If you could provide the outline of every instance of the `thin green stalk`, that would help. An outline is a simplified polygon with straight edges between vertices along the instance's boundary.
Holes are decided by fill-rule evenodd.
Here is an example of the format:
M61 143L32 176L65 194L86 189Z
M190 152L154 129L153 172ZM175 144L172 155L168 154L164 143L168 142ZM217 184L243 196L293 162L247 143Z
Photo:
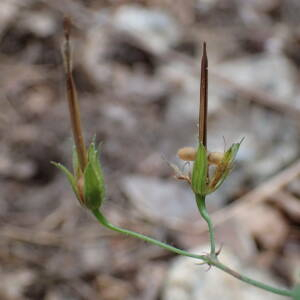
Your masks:
M169 245L167 244L139 233L125 229L119 227L112 224L104 217L100 211L96 209L96 210L91 211L99 222L100 223L107 228L120 233L128 235L132 237L140 239L144 241L165 249L174 253L181 255L198 259L206 261L207 259L205 255L201 255L193 254L188 252Z
M99 210L95 209L92 212L100 224L101 224L107 228L120 233L128 235L132 237L137 238L150 243L177 254L201 260L209 265L213 266L238 279L239 280L261 289L268 291L272 293L284 296L292 297L293 293L291 290L281 289L276 288L252 279L237 272L231 269L217 260L217 258L210 255L199 255L190 253L149 237L142 234L121 228L110 223L102 214Z
M293 296L293 291L291 290L285 289L281 289L270 286L259 281L257 281L239 273L231 269L217 260L212 259L209 263L211 265L229 274L239 280L251 285L270 292L276 294L284 296L291 297Z
M240 280L249 284L273 293L285 296L292 296L292 291L288 290L275 288L273 287L252 279L237 272L231 269L225 265L220 262L217 258L215 243L215 238L212 220L209 215L206 207L205 196L196 195L196 200L199 211L204 220L207 222L210 238L211 251L209 256L206 256L211 259L207 264L214 266L219 269L227 273Z
M215 237L214 233L213 224L209 215L207 211L206 204L205 200L206 202L205 196L200 195L196 194L196 202L200 213L203 218L207 223L209 232L210 240L210 253L211 257L216 258L217 258L216 251L215 241Z

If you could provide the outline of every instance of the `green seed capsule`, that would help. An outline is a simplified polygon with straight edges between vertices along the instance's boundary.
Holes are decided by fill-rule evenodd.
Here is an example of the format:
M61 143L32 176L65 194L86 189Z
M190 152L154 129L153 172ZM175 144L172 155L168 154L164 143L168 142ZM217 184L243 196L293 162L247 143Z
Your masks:
M104 180L101 168L100 161L98 157L98 152L96 148L94 143L91 143L88 152L88 163L84 170L83 175L78 165L78 161L77 152L75 148L73 151L73 174L66 168L62 165L57 163L52 163L56 166L66 174L68 179L77 198L81 205L87 208L92 210L100 208L104 200L105 196L105 191Z

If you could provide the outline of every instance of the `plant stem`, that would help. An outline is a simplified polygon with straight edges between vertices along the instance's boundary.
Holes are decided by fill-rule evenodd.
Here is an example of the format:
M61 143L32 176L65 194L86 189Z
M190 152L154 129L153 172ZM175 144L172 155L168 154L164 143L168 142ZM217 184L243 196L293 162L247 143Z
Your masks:
M275 288L258 281L254 280L235 271L218 261L215 245L215 238L212 220L211 219L207 211L205 197L206 196L196 195L196 200L199 211L204 220L207 221L210 238L210 244L211 248L210 255L206 257L209 259L208 264L214 266L219 269L244 282L257 287L273 293L285 296L292 296L292 291L288 290L281 289Z
M251 285L270 292L276 294L284 296L292 297L293 295L293 291L291 290L285 289L281 289L270 286L259 281L257 281L239 273L231 269L217 260L212 259L208 264L209 264L223 271L239 280Z
M231 269L217 260L216 256L214 257L210 255L199 255L190 253L149 237L139 233L121 228L110 223L103 215L99 210L95 209L92 212L100 224L107 228L122 234L125 234L130 236L144 241L160 247L174 253L184 256L194 258L201 260L209 265L213 266L238 279L239 280L261 289L265 290L278 295L287 296L291 297L294 293L290 290L282 289L275 288L273 287L252 279L237 272Z
M206 202L205 196L204 196L197 194L196 195L196 202L200 213L203 218L207 223L209 232L210 240L210 254L213 258L217 259L216 249L215 244L215 237L214 233L213 224L209 215L207 211L206 204L205 200Z
M99 210L96 209L91 211L99 222L100 223L107 228L117 232L120 233L128 235L132 237L137 238L144 241L160 247L177 254L185 256L203 260L206 261L207 259L205 255L201 255L193 254L183 250L177 248L162 242L144 235L133 231L121 228L110 223L103 215Z

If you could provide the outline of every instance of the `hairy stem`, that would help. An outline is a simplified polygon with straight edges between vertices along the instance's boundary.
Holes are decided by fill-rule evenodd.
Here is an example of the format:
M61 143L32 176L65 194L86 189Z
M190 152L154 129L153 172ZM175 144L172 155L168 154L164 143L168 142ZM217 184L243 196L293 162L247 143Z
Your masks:
M207 264L215 267L236 278L239 280L261 289L268 291L272 293L284 296L292 297L293 291L285 289L279 289L268 285L258 281L254 280L235 271L231 269L217 260L217 258L210 255L199 255L190 253L149 237L139 233L121 228L110 223L102 214L99 210L95 209L92 212L100 224L107 228L117 232L131 236L160 247L169 251L180 255L198 259Z
M203 218L207 223L209 232L210 240L210 256L216 259L217 257L216 253L215 238L213 226L213 224L209 215L207 211L206 204L205 200L206 202L205 196L200 195L196 194L196 202L200 213Z
M112 224L104 217L100 211L96 209L92 211L94 215L101 224L107 228L120 233L128 235L132 237L137 238L144 241L160 247L177 254L185 256L203 260L205 261L207 260L205 255L201 255L193 254L183 250L177 248L162 242L144 235L133 231L121 228Z
M205 197L206 196L196 195L196 200L199 211L204 220L207 222L209 232L210 240L210 248L211 246L210 254L206 257L209 259L208 264L214 266L219 269L242 281L251 285L265 290L273 293L285 296L292 296L292 291L283 289L279 289L265 284L261 282L254 280L235 271L231 269L227 266L218 261L215 244L215 238L212 220L211 219L207 211Z
M251 285L270 292L276 294L284 296L292 297L293 296L293 292L292 290L284 289L280 289L263 283L259 281L257 281L239 273L231 269L227 266L221 263L217 260L212 259L209 263L210 265L214 266L239 280Z

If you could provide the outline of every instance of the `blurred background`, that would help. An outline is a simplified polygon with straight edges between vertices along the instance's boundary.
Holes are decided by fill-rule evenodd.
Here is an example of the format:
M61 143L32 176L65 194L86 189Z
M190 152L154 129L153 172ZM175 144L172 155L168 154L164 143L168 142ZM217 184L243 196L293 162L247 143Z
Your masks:
M101 0L1 0L0 5L0 83L1 99L0 122L0 221L0 300L36 299L55 300L107 300L140 299L144 300L283 299L239 282L220 272L198 265L191 259L179 258L161 249L109 231L98 225L92 216L79 206L64 176L49 161L56 161L70 166L72 143L60 51L63 37L62 20L65 14L73 20L74 72L87 142L95 135L100 145L108 198L103 209L111 222L198 253L207 252L207 230L197 211L191 191L184 182L176 182L167 161L183 166L176 156L177 150L184 146L195 146L197 137L200 61L203 40L207 42L209 65L209 127L208 142L210 151L220 151L245 137L231 175L218 192L210 197L208 203L216 228L218 246L223 245L221 260L240 271L274 285L289 287L296 283L300 265L300 142L299 128L300 122L300 20L300 2L296 0L149 0L133 1ZM191 166L185 166L186 173Z

